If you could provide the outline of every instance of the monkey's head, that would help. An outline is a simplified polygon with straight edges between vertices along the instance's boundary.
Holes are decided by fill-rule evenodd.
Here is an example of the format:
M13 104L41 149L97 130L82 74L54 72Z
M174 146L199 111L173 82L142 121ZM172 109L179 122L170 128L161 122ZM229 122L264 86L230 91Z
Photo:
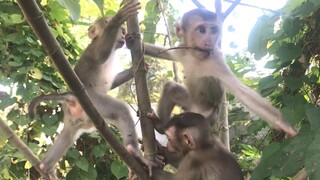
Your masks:
M170 152L174 152L181 155L184 155L191 151L195 149L202 148L208 144L210 136L210 125L207 119L203 116L199 114L190 112L186 112L179 115L174 116L168 123L165 127L165 133L168 139L167 147Z
M107 25L110 21L112 18L113 17L103 16L95 21L94 24L89 27L88 32L88 37L92 40L96 39L102 36L104 30L107 26ZM123 24L120 28L120 29L117 40L115 46L116 49L123 47L124 43L125 45L125 40L126 30Z
M204 54L213 53L216 46L220 39L220 28L217 16L216 14L212 12L205 9L198 8L190 11L184 14L182 18L181 23L175 25L177 37L181 39L183 46L191 47L195 49L199 55Z

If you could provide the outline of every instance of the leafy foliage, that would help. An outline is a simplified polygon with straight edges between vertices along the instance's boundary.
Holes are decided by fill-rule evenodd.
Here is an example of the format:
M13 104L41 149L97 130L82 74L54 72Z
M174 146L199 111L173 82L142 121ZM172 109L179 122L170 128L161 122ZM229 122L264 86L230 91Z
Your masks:
M287 5L279 12L270 16L264 16L259 19L251 32L249 40L249 51L255 55L255 58L259 59L266 55L271 59L267 64L267 68L274 69L273 74L260 80L259 86L262 95L271 95L272 99L281 109L284 115L288 118L291 123L301 127L299 134L295 139L285 140L274 143L275 139L271 139L271 144L264 148L261 161L252 174L252 179L260 179L273 177L277 177L281 178L294 176L299 170L305 167L308 173L309 179L318 179L320 170L317 166L317 158L320 154L317 147L319 130L319 118L320 112L319 105L319 53L320 46L319 42L320 24L320 2L312 0L305 0L301 1L288 1Z

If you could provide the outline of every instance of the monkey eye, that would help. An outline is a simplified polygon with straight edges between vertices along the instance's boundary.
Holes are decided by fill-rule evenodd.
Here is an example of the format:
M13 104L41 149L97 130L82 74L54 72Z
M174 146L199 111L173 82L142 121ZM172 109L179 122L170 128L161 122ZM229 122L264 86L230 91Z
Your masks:
M206 33L206 30L204 26L198 26L197 29L198 32L202 33Z
M211 33L215 34L219 32L219 28L215 26L213 27L211 27L210 30Z

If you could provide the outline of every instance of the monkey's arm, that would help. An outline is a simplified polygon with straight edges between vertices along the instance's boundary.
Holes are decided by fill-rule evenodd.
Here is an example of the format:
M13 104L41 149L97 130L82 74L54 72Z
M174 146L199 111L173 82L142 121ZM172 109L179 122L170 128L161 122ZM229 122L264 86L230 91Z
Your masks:
M128 68L130 69L127 69L117 74L112 84L111 89L113 89L119 86L133 78L133 73L132 68Z
M144 43L144 48L145 54L149 56L158 58L165 59L173 61L173 58L169 52L170 51L169 49L158 46L152 44L146 43Z
M97 40L99 40L96 45L96 46L101 48L95 48L96 53L95 51L94 55L96 56L96 61L97 59L100 63L104 63L110 55L114 49L115 48L115 44L118 38L118 34L121 26L130 16L138 14L137 10L140 9L140 4L139 2L135 2L127 1L117 12L115 16L106 24L106 26L103 31L102 37Z
M260 95L255 91L243 84L235 77L230 69L226 64L219 61L217 64L215 73L219 78L227 89L248 108L267 122L273 127L279 130L282 130L292 137L293 137L298 133L289 123L286 119L280 112L279 110L272 106L272 104Z

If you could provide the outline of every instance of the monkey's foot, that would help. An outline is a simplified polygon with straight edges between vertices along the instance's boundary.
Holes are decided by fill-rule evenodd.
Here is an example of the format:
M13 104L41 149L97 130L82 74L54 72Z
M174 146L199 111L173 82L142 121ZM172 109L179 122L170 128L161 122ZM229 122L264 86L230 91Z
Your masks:
M147 113L147 117L152 120L155 121L160 121L160 120L154 111L152 109L152 112Z
M153 167L157 167L159 166L155 163L143 157L139 150L135 148L130 144L129 143L126 147L127 151L131 154L140 162L148 168L149 175L151 178L152 174L152 169Z

